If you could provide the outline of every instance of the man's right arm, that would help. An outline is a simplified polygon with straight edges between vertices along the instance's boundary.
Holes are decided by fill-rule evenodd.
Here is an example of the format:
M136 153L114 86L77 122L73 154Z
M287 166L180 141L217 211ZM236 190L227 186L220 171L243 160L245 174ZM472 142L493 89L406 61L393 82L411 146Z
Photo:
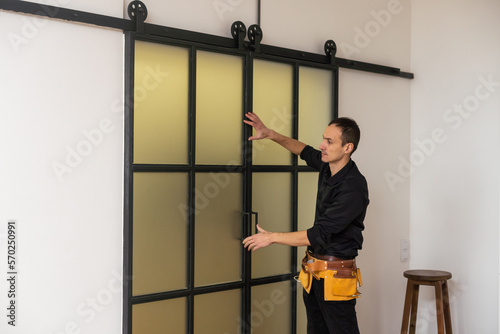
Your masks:
M295 155L299 155L306 146L307 145L297 140L283 135L271 129L267 128L257 115L253 113L247 113L246 116L249 120L244 120L245 123L252 126L256 131L255 135L249 138L249 140L253 140L268 139L272 140L285 148Z

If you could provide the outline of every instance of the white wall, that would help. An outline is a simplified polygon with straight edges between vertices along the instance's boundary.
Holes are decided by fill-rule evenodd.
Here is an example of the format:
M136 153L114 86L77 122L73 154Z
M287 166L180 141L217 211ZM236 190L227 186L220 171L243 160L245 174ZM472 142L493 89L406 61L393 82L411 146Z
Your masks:
M359 266L362 270L364 285L362 289L363 296L358 302L358 312L361 331L365 333L393 333L398 331L400 324L400 315L404 298L405 280L402 274L408 267L408 262L400 262L400 241L409 239L409 181L393 192L388 185L384 175L398 163L395 153L406 154L409 149L409 101L410 81L398 78L383 77L373 74L357 73L348 73L341 71L341 98L340 111L358 121L362 131L361 143L353 158L368 180L371 201L365 221L366 229L364 233L365 243L358 259ZM401 126L391 126L398 123Z
M1 312L0 333L16 333L52 334L67 333L121 333L122 278L123 128L121 101L123 94L123 32L4 12L0 12L0 93L2 120L0 124L0 254L6 254L6 226L9 219L18 220L18 244L17 327L7 325L7 306L6 257L1 260L0 298ZM82 9L109 12L111 3L81 1ZM122 3L114 1L114 14L121 15Z
M360 253L359 260L364 282L363 296L358 302L358 314L361 333L395 333L399 332L406 281L401 274L408 268L408 262L400 262L400 241L409 239L409 181L396 190L390 187L386 179L386 173L392 171L398 160L398 154L407 155L409 150L410 106L410 94L411 80L348 70L341 70L340 77L339 111L341 115L350 116L357 120L362 130L362 138L358 151L353 156L368 180L371 200L365 222L366 226L364 248ZM339 3L335 5L337 27L334 32L342 32L335 40L339 48L339 56L398 67L405 71L410 71L410 44L409 40L411 9L409 1L378 1L367 4L348 5L355 8L342 8ZM342 13L358 13L343 19Z
M454 333L498 333L499 193L500 149L500 45L498 41L500 3L496 1L447 1L417 1L412 3L412 69L416 74L412 91L412 148L414 171L411 178L411 267L441 269L452 272L453 278L450 283ZM432 294L428 293L427 303L421 303L420 333L427 333L436 327L431 299ZM433 132L442 134L433 138Z
M231 37L231 24L236 21L242 21L247 28L251 25L257 23L258 17L257 13L258 5L256 0L222 0L200 1L184 1L166 0L162 1L154 0L145 2L148 12L147 23L158 24L165 26L216 35L226 37Z

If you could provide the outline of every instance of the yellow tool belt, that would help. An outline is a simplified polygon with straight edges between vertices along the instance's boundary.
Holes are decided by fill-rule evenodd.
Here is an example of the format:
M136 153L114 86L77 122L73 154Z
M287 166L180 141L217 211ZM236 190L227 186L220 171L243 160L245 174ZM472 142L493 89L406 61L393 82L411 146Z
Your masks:
M349 260L343 260L327 256L322 257L318 256L315 257L307 250L305 256L302 262L301 270L298 279L308 294L310 292L313 277L318 280L324 279L324 300L329 301L334 301L349 300L360 297L360 293L357 288L362 286L361 274L359 268L357 268L355 259Z

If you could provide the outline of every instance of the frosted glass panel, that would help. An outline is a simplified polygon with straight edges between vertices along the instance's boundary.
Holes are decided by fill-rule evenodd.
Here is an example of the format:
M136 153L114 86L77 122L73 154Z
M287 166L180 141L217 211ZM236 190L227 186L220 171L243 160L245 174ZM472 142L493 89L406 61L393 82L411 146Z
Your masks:
M241 57L198 51L197 56L197 87L196 92L197 96L196 107L196 164L215 164L220 165L241 164L242 121L243 95L243 61Z
M134 173L133 208L133 295L138 295L186 288L187 238L187 185L188 179L186 173ZM175 270L173 270L173 258L175 258Z
M258 213L259 226L266 230L274 232L287 232L291 231L291 174L287 173L253 173L253 193L252 200L253 210ZM275 244L259 250L252 253L252 278L290 273L291 256L290 247Z
M332 85L333 75L332 71L306 67L299 67L299 140L316 148L321 144L323 132L333 117L332 111L333 103L333 89ZM302 159L299 159L299 165L307 165Z
M186 299L184 298L177 299L155 302L133 305L132 312L132 334L166 334L186 334Z
M251 315L251 334L257 334L284 333L290 333L291 313L291 290L290 281L282 282L257 286L252 288Z
M242 224L241 220L242 204L241 174L220 172L218 173L200 173L196 174L195 204L195 286L236 281L241 281Z
M304 290L301 284L297 282L297 309L296 318L297 334L307 334L307 318L305 305L303 300L303 296Z
M318 174L317 172L300 172L298 178L298 197L297 201L298 205L298 230L306 230L312 227L314 222L316 203L317 192ZM307 248L308 247L297 247L297 257L298 261L297 265L300 269L300 264Z
M241 313L241 290L231 290L215 293L199 295L195 296L194 331L195 334L240 333Z
M314 220L317 189L318 173L316 172L300 172L298 178L298 230L306 230L312 227ZM303 288L299 283L297 286L297 334L305 334L307 331L307 320L305 308L303 300ZM297 247L297 257L298 261L297 265L297 269L299 272L302 259L303 258L307 247Z
M254 60L253 111L256 113L267 126L286 136L292 137L293 85L293 68L291 65L259 60ZM290 165L292 157L291 153L274 142L267 140L253 141L253 164L260 165Z
M188 153L188 69L189 54L188 49L152 43L136 41L135 64L134 122L134 163L160 163L183 164L187 163Z

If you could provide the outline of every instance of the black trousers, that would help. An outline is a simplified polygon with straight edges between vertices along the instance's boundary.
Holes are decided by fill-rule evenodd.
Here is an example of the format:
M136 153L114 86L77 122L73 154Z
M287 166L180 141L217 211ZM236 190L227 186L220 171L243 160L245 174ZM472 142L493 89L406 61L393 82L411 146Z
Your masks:
M324 283L323 279L319 280L313 279L312 285L309 295L304 289L303 297L307 313L307 334L359 334L355 307L356 303L356 299L345 301L324 301Z

